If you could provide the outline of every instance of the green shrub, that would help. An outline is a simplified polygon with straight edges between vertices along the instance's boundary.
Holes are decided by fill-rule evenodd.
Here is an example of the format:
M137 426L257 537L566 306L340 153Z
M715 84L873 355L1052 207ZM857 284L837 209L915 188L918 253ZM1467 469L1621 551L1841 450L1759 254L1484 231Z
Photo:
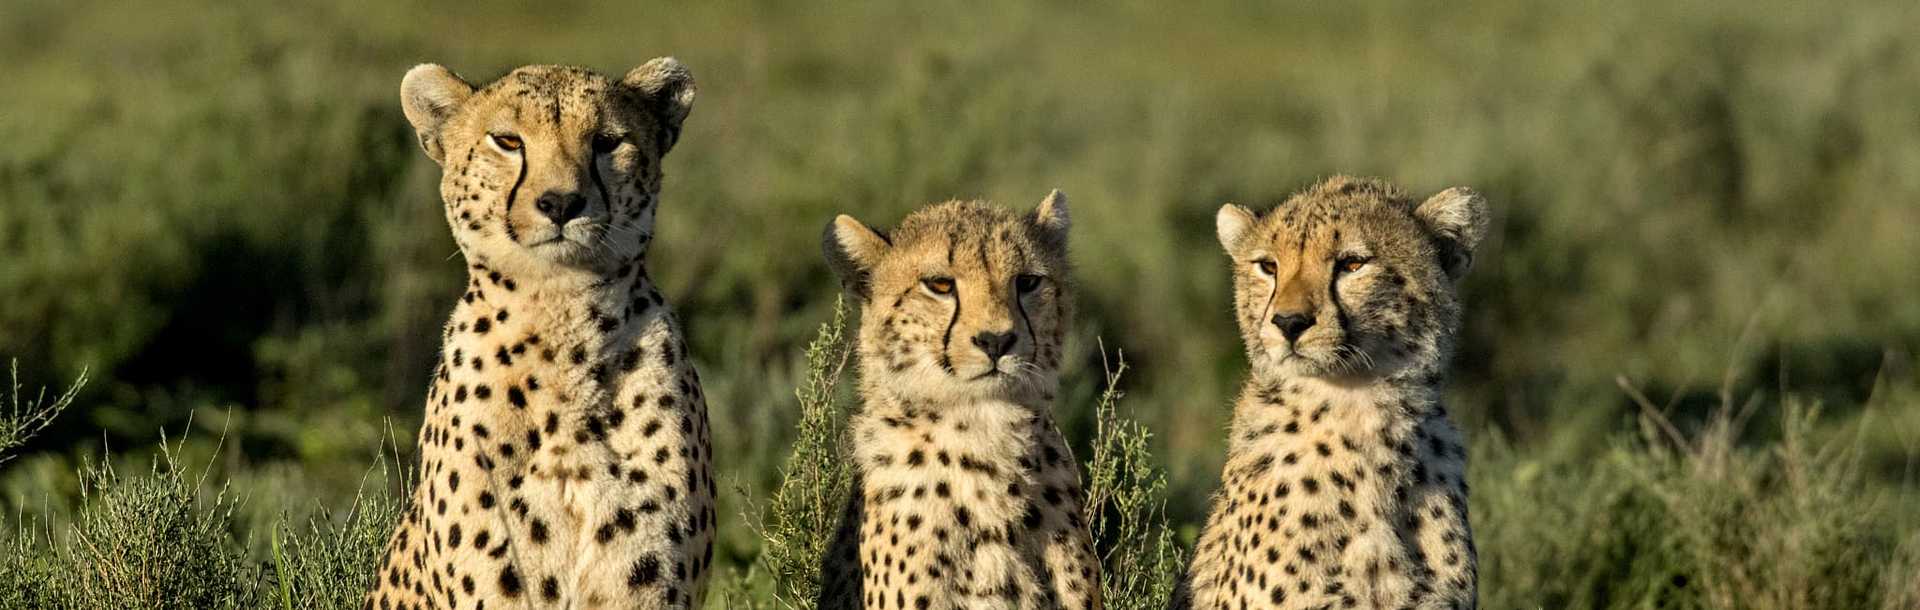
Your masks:
M781 478L764 507L758 507L758 513L741 515L761 537L760 559L754 565L773 582L772 601L782 608L810 609L815 604L821 588L820 561L830 545L850 495L853 476L844 437L849 414L847 392L841 384L853 359L853 342L847 324L848 309L843 301L836 301L831 321L823 324L806 350L807 376L797 392L800 416L792 449L780 468Z
M1184 576L1184 565L1165 509L1167 485L1165 471L1150 450L1151 432L1139 422L1119 414L1118 403L1123 394L1117 387L1127 368L1123 355L1117 355L1117 362L1107 370L1102 393L1095 407L1095 431L1092 454L1087 464L1087 517L1103 564L1102 581L1104 606L1112 610L1159 610L1169 607L1176 580Z
M1597 453L1556 461L1534 460L1498 438L1478 443L1472 466L1474 521L1480 548L1483 606L1494 608L1630 609L1635 608L1799 609L1804 608L1911 608L1920 567L1914 554L1914 516L1894 503L1897 498L1869 487L1861 472L1862 444L1851 435L1816 443L1818 409L1795 397L1785 397L1781 412L1781 440L1758 446L1741 443L1742 431L1757 402L1724 405L1700 431L1686 434L1648 404L1639 435L1619 438Z

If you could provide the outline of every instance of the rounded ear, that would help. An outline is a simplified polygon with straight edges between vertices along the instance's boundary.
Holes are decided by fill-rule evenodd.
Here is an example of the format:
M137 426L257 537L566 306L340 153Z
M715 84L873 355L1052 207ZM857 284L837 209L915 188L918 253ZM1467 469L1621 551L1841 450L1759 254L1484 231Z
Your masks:
M1222 246L1231 256L1234 252L1237 243L1256 222L1256 215L1245 207L1231 203L1223 205L1216 214L1216 231L1218 240Z
M660 153L664 154L677 142L683 123L690 112L697 93L697 87L689 69L672 57L659 57L651 60L627 73L621 80L622 85L641 94L649 111L659 119L662 128L658 142Z
M868 280L872 270L891 245L884 236L848 215L839 215L825 227L822 238L822 249L829 266L841 280L844 288L864 300L869 297Z
M1442 266L1450 278L1457 280L1467 272L1475 250L1487 232L1489 221L1488 205L1484 197L1470 188L1454 187L1436 194L1419 205L1414 211L1414 215L1434 237Z
M474 87L446 68L436 64L420 64L409 70L403 78L401 86L401 99L404 114L415 129L419 141L426 154L437 163L444 162L444 152L439 139L441 129L454 110L473 93Z
M1067 198L1061 190L1055 189L1036 207L1033 213L1033 221L1046 240L1049 247L1060 249L1065 249L1070 222L1070 216Z

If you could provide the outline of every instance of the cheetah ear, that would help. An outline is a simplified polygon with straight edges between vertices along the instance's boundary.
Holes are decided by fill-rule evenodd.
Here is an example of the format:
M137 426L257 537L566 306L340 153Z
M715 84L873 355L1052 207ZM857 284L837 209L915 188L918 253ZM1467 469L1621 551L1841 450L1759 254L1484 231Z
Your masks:
M887 238L849 215L838 215L825 229L822 239L822 249L829 265L842 281L843 287L863 299L869 296L869 280L871 272L891 245Z
M474 87L446 68L436 64L420 64L409 70L404 77L401 86L401 98L404 114L415 129L419 141L428 156L437 163L444 163L444 151L439 138L441 129L454 110L473 93Z
M621 80L622 85L641 94L645 101L646 109L660 118L662 130L659 136L659 151L663 154L677 142L683 123L690 112L697 92L697 87L689 69L672 57L659 57L651 60L627 73Z
M1037 207L1033 213L1033 221L1046 241L1048 247L1064 250L1070 225L1070 215L1066 194L1055 188Z
M1216 231L1218 240L1229 255L1235 254L1237 242L1256 224L1256 215L1245 207L1231 203L1223 205L1216 214Z
M1489 219L1488 205L1484 197L1470 188L1454 187L1441 192L1424 201L1415 209L1414 214L1434 237L1443 269L1454 280L1460 279L1469 269L1473 254L1488 229Z

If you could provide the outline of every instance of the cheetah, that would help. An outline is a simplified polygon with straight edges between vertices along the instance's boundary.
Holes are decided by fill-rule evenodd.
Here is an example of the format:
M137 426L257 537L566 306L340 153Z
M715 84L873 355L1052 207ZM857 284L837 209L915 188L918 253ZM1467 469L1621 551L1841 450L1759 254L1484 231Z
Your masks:
M1474 608L1477 603L1476 555L1468 517L1465 446L1441 401L1441 388L1461 316L1456 287L1487 227L1487 204L1475 191L1456 187L1417 203L1386 182L1338 176L1320 182L1261 216L1229 203L1217 215L1218 238L1232 259L1236 315L1252 370L1235 406L1223 479L1174 607L1191 609Z
M658 58L614 81L582 68L526 66L477 89L444 67L428 64L409 70L401 84L403 109L427 155L444 169L440 189L455 241L467 262L468 282L447 323L419 437L420 477L409 509L390 539L367 608L697 608L701 603L716 528L706 404L678 322L645 269L665 154L675 144L696 92L690 72L673 58Z
M857 351L862 407L849 424L856 483L835 538L823 561L820 607L824 609L1084 609L1100 607L1099 565L1083 515L1084 499L1078 468L1051 415L1070 312L1066 241L1069 222L1066 198L1056 190L1030 214L1021 215L980 202L949 201L918 210L885 235L844 214L828 225L823 239L826 258L862 309Z

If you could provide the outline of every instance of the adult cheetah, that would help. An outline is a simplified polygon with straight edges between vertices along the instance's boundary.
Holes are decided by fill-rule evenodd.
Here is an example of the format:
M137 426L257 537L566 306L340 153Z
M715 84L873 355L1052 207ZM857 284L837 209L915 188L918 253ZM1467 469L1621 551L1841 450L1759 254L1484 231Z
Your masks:
M1175 607L1199 610L1259 608L1471 608L1476 606L1476 558L1468 518L1465 448L1441 401L1441 386L1461 315L1455 287L1488 225L1483 198L1464 188L1451 189L1418 203L1386 183L1340 176L1323 181L1259 217L1231 203L1217 213L1218 237L1233 261L1235 308L1252 371L1236 404L1223 480Z
M675 143L696 91L690 73L671 57L650 61L615 81L579 68L525 66L478 90L443 67L423 64L408 72L402 83L402 106L428 156L443 167L441 192L455 240L467 262L469 282L448 323L419 438L421 465L411 508L390 540L368 608L691 608L700 605L716 527L705 402L677 321L645 270L644 256L652 235L663 157Z
M949 202L922 208L885 236L845 215L830 223L823 240L827 259L863 308L858 347L862 408L850 424L857 481L834 545L824 557L821 609L1080 609L1100 607L1099 566L1082 513L1084 499L1076 463L1051 418L1064 337L1070 322L1066 253L1067 199L1056 190L1031 214L1019 215L979 202Z

